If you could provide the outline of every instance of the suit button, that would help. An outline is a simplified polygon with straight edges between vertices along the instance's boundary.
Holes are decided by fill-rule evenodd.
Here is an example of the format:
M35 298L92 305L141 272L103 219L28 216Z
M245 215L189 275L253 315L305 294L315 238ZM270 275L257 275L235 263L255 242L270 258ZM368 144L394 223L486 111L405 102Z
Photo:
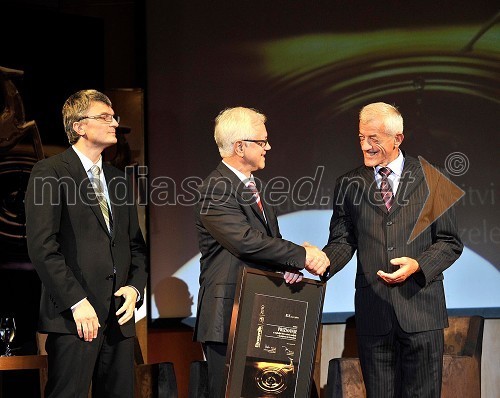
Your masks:
M115 242L112 242L112 247L115 247Z
M390 226L394 223L392 221L388 221L386 224L388 226Z
M107 278L104 279L108 280L112 280L114 276L115 275L111 274L105 277Z
M391 246L386 249L389 251L393 251L394 249L395 248Z

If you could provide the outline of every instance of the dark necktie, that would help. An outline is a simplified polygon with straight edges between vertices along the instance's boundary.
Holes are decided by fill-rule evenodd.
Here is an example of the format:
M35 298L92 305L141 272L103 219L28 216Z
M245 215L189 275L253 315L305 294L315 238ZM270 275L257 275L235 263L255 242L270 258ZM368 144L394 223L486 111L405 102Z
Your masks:
M381 167L378 172L382 177L380 187L380 191L387 210L388 212L391 208L393 203L393 194L392 189L389 183L388 177L392 172L389 168L385 167Z
M248 183L248 187L252 192L255 199L255 201L259 208L262 213L264 214L264 210L263 207L259 193L257 189L254 181L249 181Z
M100 173L101 171L98 165L93 165L90 170L92 174L92 184L102 213L107 226L110 233L112 233L113 223L110 211L108 205L101 182L100 177Z

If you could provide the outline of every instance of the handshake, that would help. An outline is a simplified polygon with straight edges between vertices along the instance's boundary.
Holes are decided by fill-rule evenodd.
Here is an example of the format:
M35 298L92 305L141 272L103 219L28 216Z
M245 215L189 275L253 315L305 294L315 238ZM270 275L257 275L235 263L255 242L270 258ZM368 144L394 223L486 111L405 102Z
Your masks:
M330 264L329 260L325 253L317 247L312 245L305 241L302 245L306 251L306 256L305 269L314 275L320 276L324 274L327 270Z

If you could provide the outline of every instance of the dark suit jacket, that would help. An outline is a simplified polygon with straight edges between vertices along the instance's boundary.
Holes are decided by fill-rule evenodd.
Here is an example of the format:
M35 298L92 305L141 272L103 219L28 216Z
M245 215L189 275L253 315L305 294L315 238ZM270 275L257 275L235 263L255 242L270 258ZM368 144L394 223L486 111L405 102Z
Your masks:
M407 243L428 195L428 189L419 160L406 156L403 173L392 208L388 214L381 199L374 177L373 168L362 166L340 177L337 181L334 193L334 207L328 243L324 249L330 259L330 276L341 270L357 250L357 263L355 303L357 333L368 335L382 335L388 333L392 324L391 319L393 310L403 330L410 333L444 328L448 325L442 274L461 254L463 246L458 235L453 207L446 212L412 242ZM405 256L418 260L421 271L414 274L401 284L390 286L375 274L380 269L393 273L397 268L389 263L390 259Z
M195 209L196 226L198 234L201 259L200 289L198 299L197 318L194 335L195 340L202 342L227 342L237 279L244 266L267 270L283 271L289 269L302 269L305 264L305 248L281 238L274 208L263 202L267 223L264 219L257 205L252 198L251 193L234 173L222 163L215 169L199 187L200 199Z
M44 332L77 333L70 307L86 297L94 308L101 324L107 320L112 298L117 308L122 304L122 298L113 298L113 270L116 270L116 289L129 284L142 293L146 282L146 248L139 225L132 190L122 171L103 163L103 171L106 179L112 210L113 230L110 236L86 172L74 149L70 148L64 152L39 162L33 167L25 199L28 251L32 262L42 282L42 293L40 307L39 329ZM134 318L121 327L122 333L127 337L135 334Z

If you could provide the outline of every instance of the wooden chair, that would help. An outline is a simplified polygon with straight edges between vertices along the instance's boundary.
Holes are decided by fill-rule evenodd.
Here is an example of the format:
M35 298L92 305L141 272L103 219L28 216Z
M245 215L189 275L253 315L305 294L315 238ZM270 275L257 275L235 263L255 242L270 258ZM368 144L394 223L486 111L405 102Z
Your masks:
M137 398L178 398L177 385L173 363L169 362L156 363L152 364L145 364L143 358L142 351L137 337L135 337L135 350L134 354L135 360L135 387L134 396ZM38 350L40 355L46 355L45 346L46 334L37 333ZM40 369L40 383L41 397L44 398L44 392L47 379L47 369ZM88 397L91 398L91 392L89 391Z
M481 394L481 361L484 324L484 318L477 316L469 317L449 317L449 328L444 330L444 352L443 365L442 398L454 398L458 397L479 398ZM366 392L358 358L334 358L329 361L328 377L325 398L366 398Z

